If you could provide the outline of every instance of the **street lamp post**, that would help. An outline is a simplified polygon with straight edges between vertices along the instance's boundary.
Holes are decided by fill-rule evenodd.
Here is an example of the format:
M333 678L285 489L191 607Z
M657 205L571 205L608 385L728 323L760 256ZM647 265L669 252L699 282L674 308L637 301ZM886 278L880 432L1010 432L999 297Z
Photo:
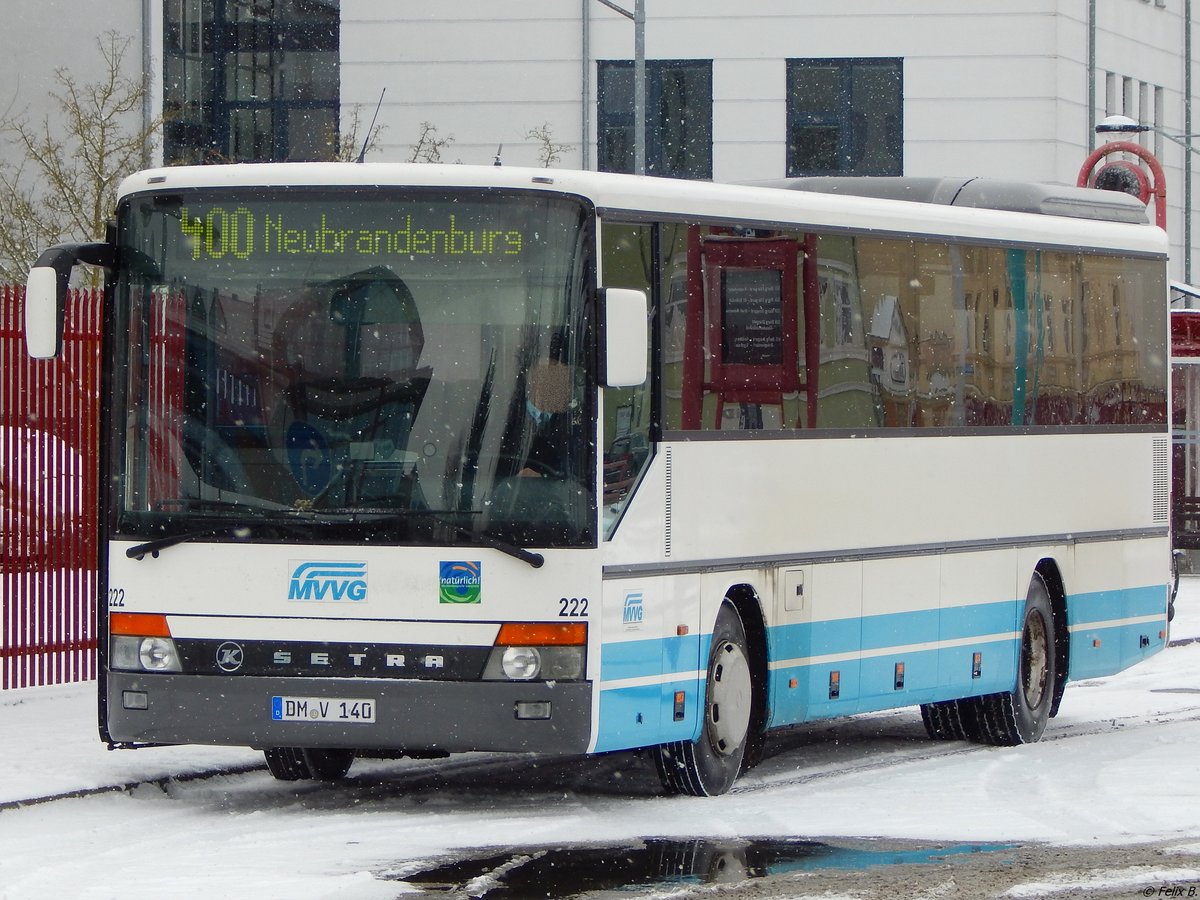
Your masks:
M646 122L645 95L645 21L644 0L635 0L633 13L609 0L598 0L602 4L634 22L635 34L634 85L634 173L640 175L645 175L645 126Z
M1161 164L1151 152L1131 141L1113 140L1098 148L1088 157L1080 171L1077 185L1082 186L1092 185L1108 171L1118 176L1123 175L1132 180L1126 184L1139 186L1138 195L1145 204L1153 194L1155 205L1156 225L1166 228L1166 184ZM1151 132L1180 145L1188 153L1200 153L1200 149L1192 141L1200 135L1193 134L1175 135L1156 127L1139 123L1128 116L1114 115L1106 118L1094 127L1097 135L1128 135ZM1191 203L1190 190L1185 190L1184 204L1183 241L1185 279L1191 276ZM1140 167L1128 162L1120 161L1106 165L1096 173L1092 171L1102 158L1117 151L1131 153L1143 161L1150 172L1149 180ZM1191 165L1185 159L1185 170ZM1185 188L1190 187L1187 183L1190 179L1185 179Z
M1118 189L1134 194L1146 205L1153 196L1156 225L1166 230L1166 184L1162 166L1153 154L1138 144L1128 141L1109 141L1092 152L1084 162L1077 179L1077 185L1081 187L1106 187L1106 180ZM1150 173L1149 179L1142 168L1123 160L1106 164L1097 170L1097 164L1107 156L1116 153L1130 153L1143 161Z

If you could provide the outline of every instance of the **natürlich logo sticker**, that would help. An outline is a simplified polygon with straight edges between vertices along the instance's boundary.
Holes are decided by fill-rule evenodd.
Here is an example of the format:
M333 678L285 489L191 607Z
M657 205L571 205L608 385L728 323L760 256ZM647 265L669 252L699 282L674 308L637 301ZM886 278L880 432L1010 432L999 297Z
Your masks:
M440 603L461 604L481 604L481 561L440 561L439 598Z

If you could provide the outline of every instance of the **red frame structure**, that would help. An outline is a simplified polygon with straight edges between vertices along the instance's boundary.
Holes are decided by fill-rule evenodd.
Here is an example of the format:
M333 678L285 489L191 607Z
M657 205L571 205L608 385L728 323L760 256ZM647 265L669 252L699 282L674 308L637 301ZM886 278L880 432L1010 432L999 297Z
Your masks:
M819 288L814 239L740 237L732 234L701 235L694 226L688 234L688 307L683 368L682 428L692 430L702 428L704 395L710 392L718 398L713 428L718 428L726 403L750 403L783 407L785 394L803 392L806 397L806 417L795 426L816 426L820 339ZM739 270L780 272L779 363L750 363L727 359L724 274ZM804 378L799 374L799 333L798 274L802 274L804 330Z
M67 306L63 353L52 361L30 359L24 344L24 291L20 288L0 285L0 530L4 544L0 564L0 690L84 680L96 677L96 591L100 369L100 348L102 297L100 291L73 291Z

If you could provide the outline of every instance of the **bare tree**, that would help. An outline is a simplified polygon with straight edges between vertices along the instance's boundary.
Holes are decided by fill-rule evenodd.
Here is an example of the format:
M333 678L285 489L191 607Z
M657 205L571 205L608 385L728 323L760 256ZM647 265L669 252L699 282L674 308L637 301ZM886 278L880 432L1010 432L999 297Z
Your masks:
M376 124L371 126L369 133L364 134L365 129L360 106L356 105L351 109L349 117L343 121L339 134L329 141L332 150L331 157L333 161L354 162L380 146L380 134L387 126Z
M9 145L17 162L0 165L0 281L22 282L38 253L47 246L64 241L102 238L107 220L114 210L116 190L122 178L147 164L162 125L161 117L144 123L141 110L147 89L143 74L127 75L124 63L131 41L112 30L96 38L105 73L94 82L82 83L65 67L56 69L54 78L57 88L49 94L54 113L34 122L22 113L0 117L0 138Z
M543 167L548 168L559 162L563 153L570 149L571 145L554 142L550 124L546 122L539 127L529 129L525 135L526 140L534 141L538 146L538 157Z
M454 136L439 137L437 127L427 121L422 121L421 126L421 133L416 144L411 146L412 150L407 162L414 162L437 163L442 162L442 151L447 149L454 141Z

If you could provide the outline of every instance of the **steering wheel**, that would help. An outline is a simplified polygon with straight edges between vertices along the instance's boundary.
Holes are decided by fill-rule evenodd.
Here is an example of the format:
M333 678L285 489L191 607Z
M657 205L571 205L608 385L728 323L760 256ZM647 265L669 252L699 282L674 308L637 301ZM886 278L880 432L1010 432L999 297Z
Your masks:
M508 477L545 477L566 480L566 475L561 469L553 466L543 460L531 457L524 457L511 453L502 453L497 455L498 462L497 471L513 472Z

